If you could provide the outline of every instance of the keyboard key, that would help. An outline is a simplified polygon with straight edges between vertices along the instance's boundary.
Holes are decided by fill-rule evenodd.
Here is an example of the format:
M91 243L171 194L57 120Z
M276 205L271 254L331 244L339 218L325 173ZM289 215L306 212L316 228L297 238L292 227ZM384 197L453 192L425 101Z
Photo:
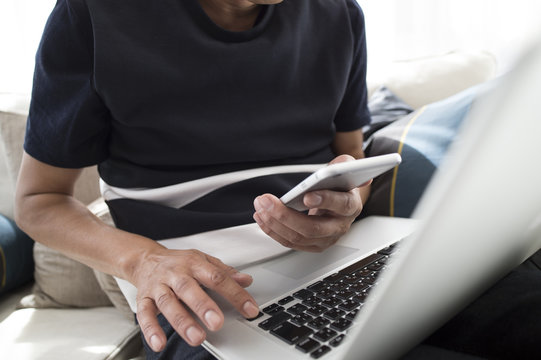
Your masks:
M258 315L252 318L247 318L246 320L251 322L252 321L253 321L259 318L264 315L264 313L260 311Z
M330 283L335 283L342 279L344 275L339 273L335 273L323 279L325 282Z
M379 271L383 269L385 265L385 263L381 261L376 261L368 266L367 268L374 271Z
M378 260L379 260L384 257L384 255L378 254L373 254L369 256L343 269L339 271L339 274L343 274L344 275L353 273Z
M362 292L355 296L350 299L358 303L364 303L368 295L368 293L366 292Z
M271 330L271 333L290 345L295 344L313 333L313 330L305 326L299 326L295 325L290 322L285 322Z
M313 292L318 292L322 290L328 286L325 282L321 281L319 281L317 282L312 284L307 287L306 289Z
M279 306L280 305L284 305L289 303L293 301L294 301L294 297L290 296L288 296L278 301Z
M331 349L331 348L325 345L322 346L313 352L311 353L311 357L315 359L317 359L328 353Z
M369 288L371 284L360 282L359 283L353 284L348 288L348 290L357 292L358 293L363 291Z
M345 311L337 309L331 309L323 314L324 317L331 320L335 320L345 315Z
M321 305L316 305L312 307L309 307L306 311L306 313L311 314L309 315L317 316L328 310L327 308Z
M293 323L299 325L303 325L308 322L313 320L313 317L307 314L303 313L295 316L290 320Z
M394 244L392 245L380 250L378 253L378 254L387 255L387 256L391 255L394 251L396 247L394 246L397 244Z
M315 333L313 337L318 340L325 342L334 337L338 334L337 332L329 328L324 328Z
M351 284L345 283L347 282L340 281L340 282L330 285L329 288L330 289L333 291L338 292L342 290L344 290Z
M272 304L264 308L263 309L262 311L267 314L272 315L276 313L284 310L285 309L281 306L275 303Z
M335 296L340 299L344 300L348 299L353 296L356 295L354 291L350 290L340 290L342 291L338 291Z
M362 276L355 273L354 274L350 274L345 276L343 281L346 283L351 284L358 283L356 282L362 281L363 277Z
M331 289L326 288L316 293L315 294L316 297L320 299L327 299L333 296L336 292L331 290Z
M306 338L306 339L300 341L296 346L296 348L304 353L308 353L320 346L319 342L315 340L310 338Z
M346 311L351 311L359 307L359 303L355 301L351 300L345 300L345 301L337 307L340 309Z
M286 311L291 314L296 315L300 314L307 310L308 308L308 307L302 304L298 303L288 308Z
M362 269L361 269L355 273L357 275L363 277L373 277L375 276L375 272L367 267Z
M339 335L329 342L330 345L334 347L336 347L341 344L345 337L345 335L343 334L341 334Z
M354 319L359 311L360 310L360 306L359 308L353 310L347 314L345 316L346 319L350 320L354 320ZM362 306L361 304L358 305Z
M322 300L314 296L311 296L307 298L303 300L302 299L302 304L306 305L307 306L312 307L318 305L321 301Z
M323 317L317 317L307 323L307 325L314 329L319 330L321 329L330 323L330 320Z
M304 300L309 297L313 296L313 294L312 292L305 289L301 289L293 294L292 296L295 298L300 300Z
M321 302L321 306L322 305L328 308L333 308L337 306L342 303L342 300L338 298L333 298L326 299Z
M282 323L290 319L291 317L290 313L284 312L280 312L264 320L259 323L258 326L264 330L270 330L276 327Z
M330 326L332 328L339 331L343 331L350 327L352 324L353 323L349 320L344 318L339 318L339 319L332 323Z
M374 272L373 273L367 276L363 276L362 281L363 283L372 285L373 284L375 283L378 277L378 273Z

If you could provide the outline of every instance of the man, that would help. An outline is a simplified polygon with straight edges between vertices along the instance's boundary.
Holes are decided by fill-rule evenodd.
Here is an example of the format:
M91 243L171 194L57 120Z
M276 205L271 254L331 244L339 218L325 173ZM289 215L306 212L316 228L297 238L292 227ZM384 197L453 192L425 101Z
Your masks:
M370 119L366 104L366 52L363 15L355 0L165 0L153 1L59 0L48 22L37 55L34 89L16 198L18 223L32 238L94 268L129 281L137 287L137 318L151 356L195 358L209 356L201 347L206 332L190 314L189 308L210 331L220 330L224 314L200 286L215 290L247 318L258 315L257 305L246 289L252 278L199 251L168 250L153 240L256 221L262 230L284 246L305 251L321 251L334 244L358 216L369 193L368 186L345 193L319 190L303 198L310 209L308 215L285 207L274 194L282 194L307 174L267 176L233 185L178 209L154 203L119 198L108 202L117 228L107 227L72 197L73 186L83 167L97 164L105 187L157 189L222 173L272 166L343 161L363 157L361 129Z

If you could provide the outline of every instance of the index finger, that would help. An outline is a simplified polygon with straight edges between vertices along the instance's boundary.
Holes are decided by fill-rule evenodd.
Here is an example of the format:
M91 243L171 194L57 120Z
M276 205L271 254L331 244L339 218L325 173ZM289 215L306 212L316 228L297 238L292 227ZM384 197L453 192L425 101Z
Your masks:
M244 316L248 318L256 317L259 313L259 309L254 299L240 284L231 277L230 268L215 258L209 257L209 262L201 264L193 270L193 276L202 285L216 292L230 303Z
M327 190L320 190L308 193L303 197L304 204L310 209L326 210L341 216L355 216L359 215L362 209L362 202L358 187L347 192Z

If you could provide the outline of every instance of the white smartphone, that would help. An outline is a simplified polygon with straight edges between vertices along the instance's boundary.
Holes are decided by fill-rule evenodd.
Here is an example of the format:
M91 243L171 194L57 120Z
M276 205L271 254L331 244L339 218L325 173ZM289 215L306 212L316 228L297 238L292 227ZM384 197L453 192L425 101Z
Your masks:
M299 211L304 211L308 208L304 205L303 200L305 193L312 191L321 190L348 191L391 169L400 164L401 160L401 156L397 153L388 154L338 163L328 165L316 171L285 194L280 199L285 205Z

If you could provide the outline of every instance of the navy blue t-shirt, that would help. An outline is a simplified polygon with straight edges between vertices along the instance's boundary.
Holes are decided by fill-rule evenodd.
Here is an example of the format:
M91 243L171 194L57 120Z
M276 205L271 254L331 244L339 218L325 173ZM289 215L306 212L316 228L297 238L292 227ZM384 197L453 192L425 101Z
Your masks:
M57 167L78 168L97 164L102 180L113 186L127 188L155 188L228 172L265 166L327 162L334 157L330 146L336 131L358 130L370 120L367 108L365 31L362 11L354 0L287 0L280 4L264 6L254 28L243 32L229 32L215 25L201 8L197 0L59 0L48 20L37 55L33 91L24 150L37 159ZM265 192L282 193L301 178L288 176L279 181L258 179L235 190L221 189L227 199L239 199L234 206L226 205L206 211L205 206L217 200L191 205L197 210L174 211L167 216L152 208L156 204L143 204L130 200L118 200L127 204L111 207L117 226L155 238L180 235L176 229L160 235L144 233L147 226L156 227L155 218L161 217L173 222L182 211L192 211L195 219L200 219L201 212L213 214L208 221L222 223L215 215L236 218L232 223L226 219L218 228L251 221L251 203L254 196ZM141 213L131 214L137 206L142 208ZM135 229L130 225L137 220L140 225ZM240 191L245 200L236 197Z

